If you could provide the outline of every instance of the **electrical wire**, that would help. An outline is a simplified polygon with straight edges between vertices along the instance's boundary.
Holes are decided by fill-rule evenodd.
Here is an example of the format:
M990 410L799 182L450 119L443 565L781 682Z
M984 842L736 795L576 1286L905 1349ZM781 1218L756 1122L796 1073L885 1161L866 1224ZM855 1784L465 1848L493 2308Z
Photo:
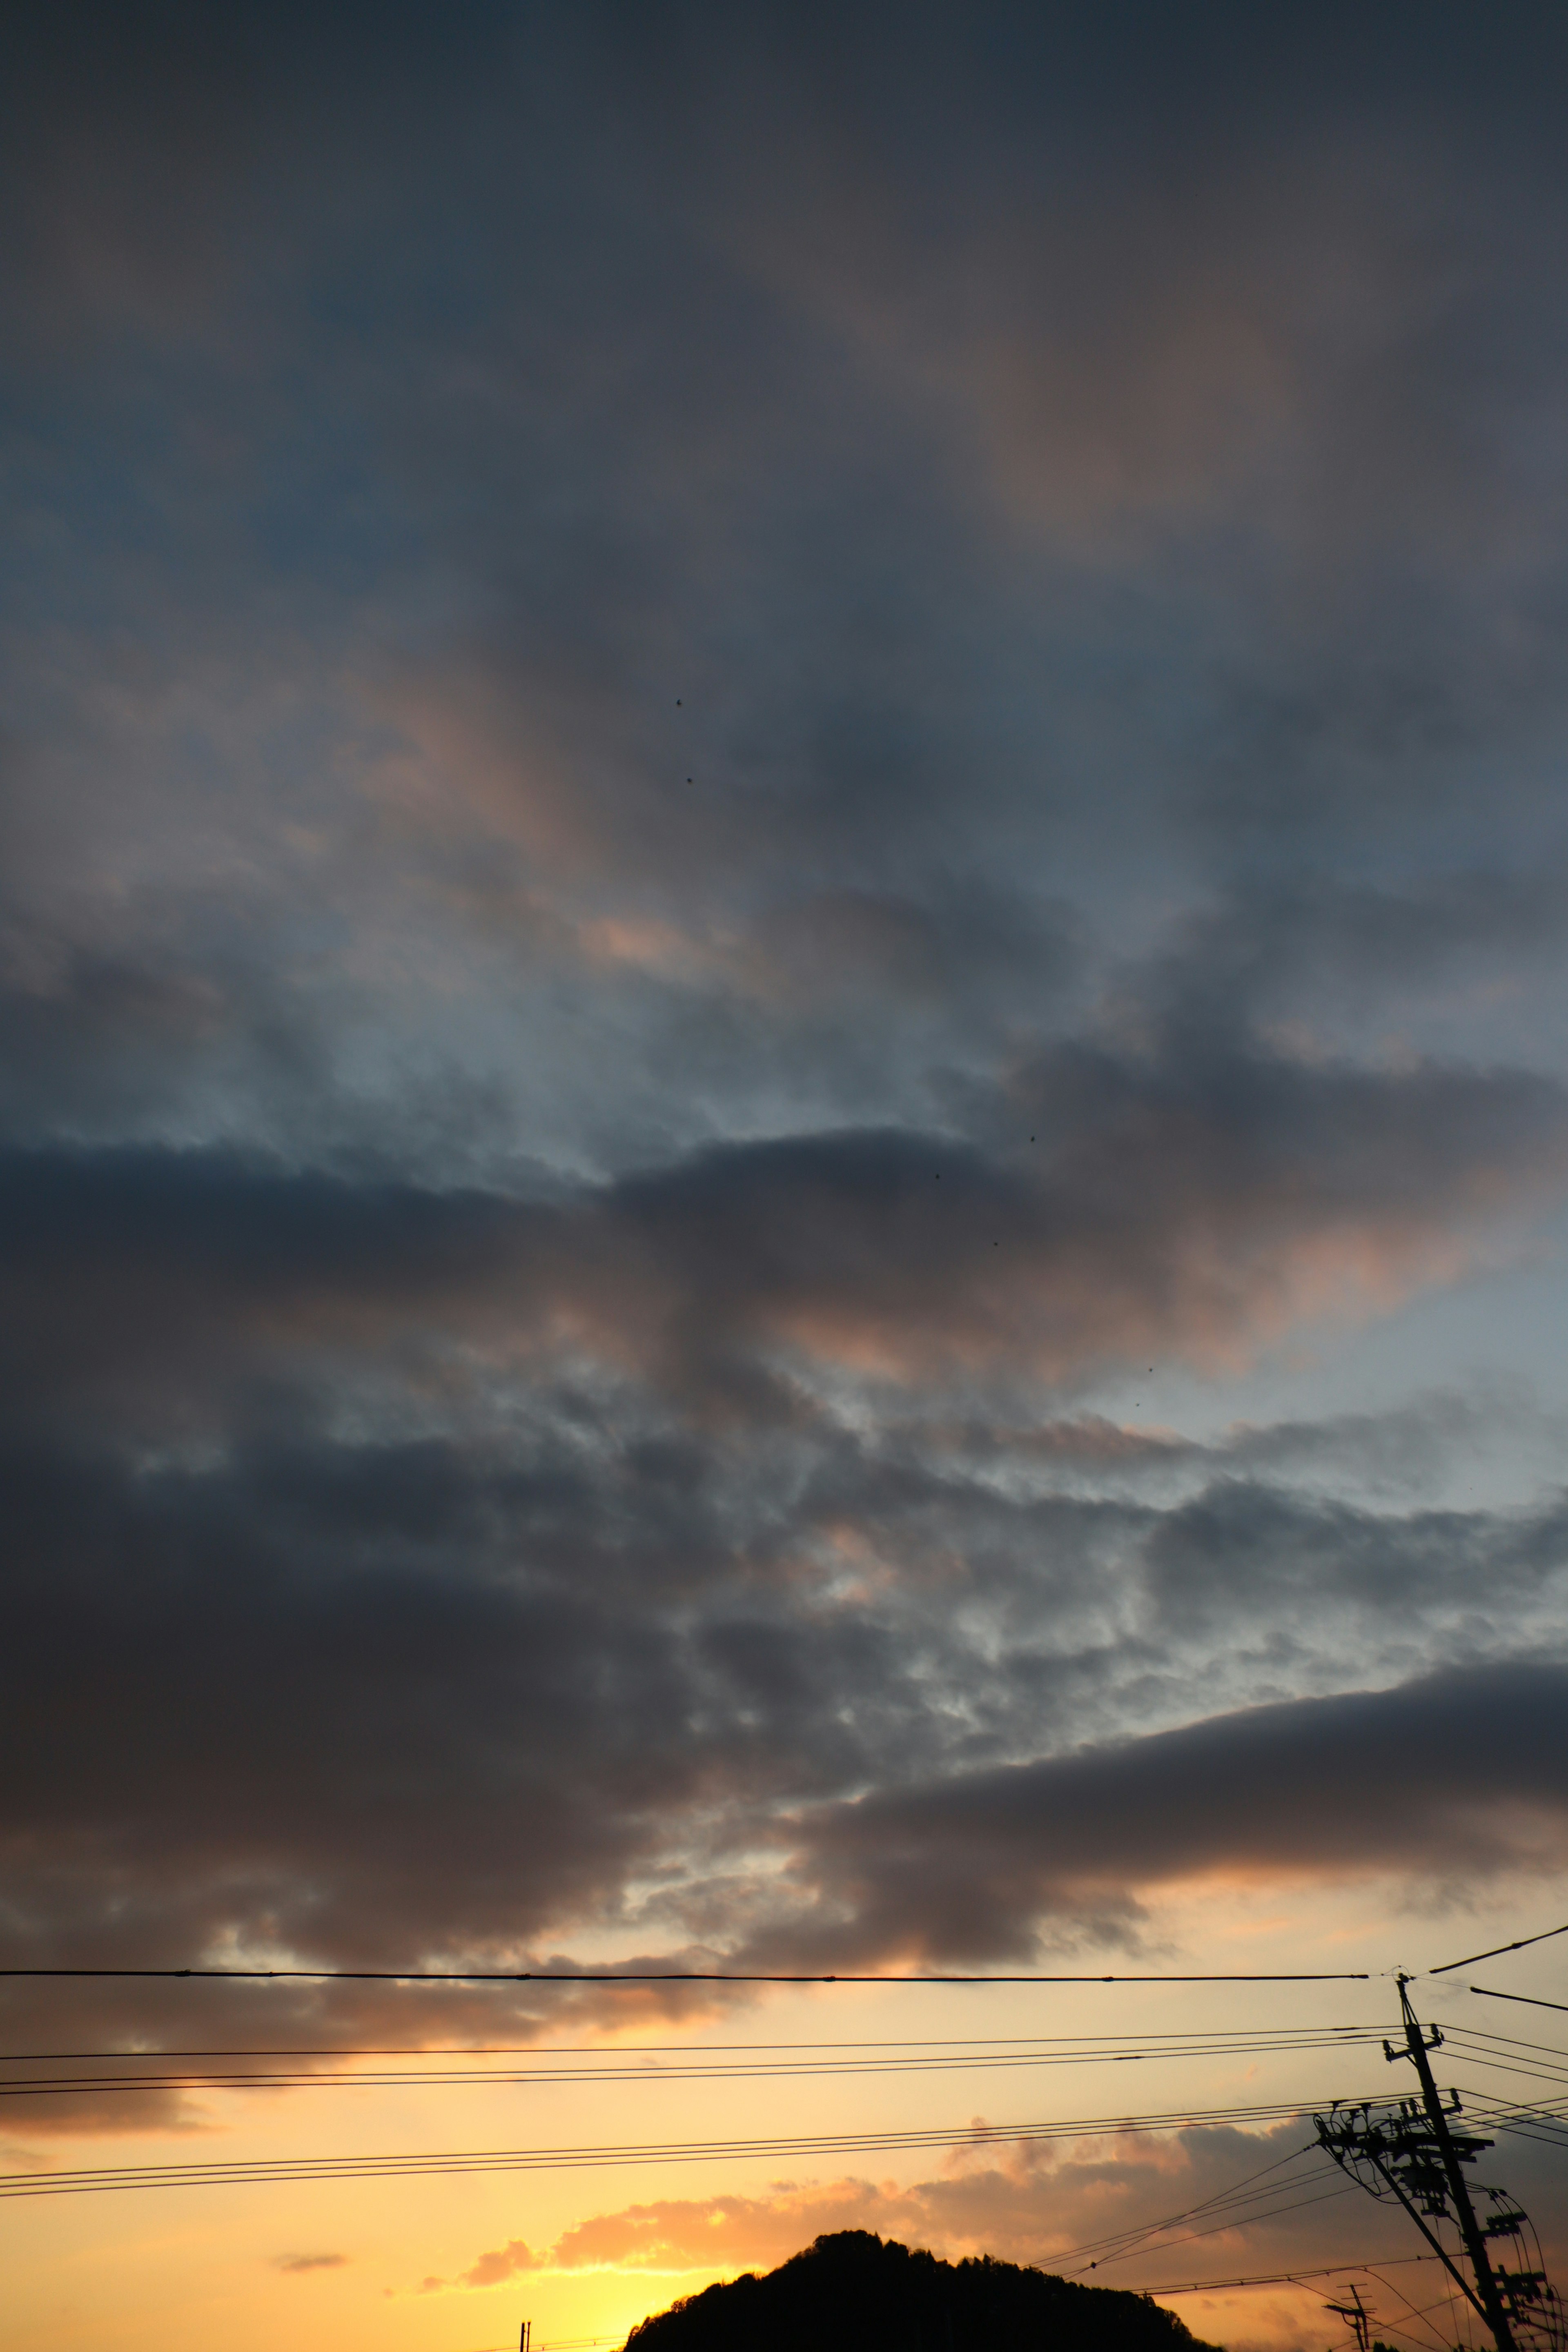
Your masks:
M1318 2190L1311 2196L1289 2200L1284 2203L1226 2214L1224 2219L1200 2230L1183 2232L1165 2242L1172 2244L1190 2242L1277 2218L1300 2208L1353 2194L1358 2184L1337 2183ZM1115 2253L1101 2256L1072 2275L1081 2277L1090 2272L1149 2251L1164 2251L1164 2247L1154 2249L1135 2245Z
M1431 2324L1430 2314L1436 2309L1447 2307L1452 2320L1454 2290L1451 2282L1445 2277L1443 2293L1432 2304L1417 2308L1396 2284L1382 2278L1381 2270L1394 2266L1391 2263L1375 2266L1365 2265L1366 2273L1398 2296L1411 2315L1426 2326L1427 2331L1447 2352L1450 2352L1451 2339L1444 2337L1440 2330ZM1437 2260L1436 2255L1404 2258L1408 2261ZM1392 2332L1404 2334L1408 2332L1394 2326Z
M1515 2036L1507 2036L1468 2024L1448 2025L1445 2021L1441 2029L1447 2038L1456 2038L1523 2051L1568 2062L1568 2050L1559 2045L1541 2044L1521 2039Z
M1082 2255L1098 2255L1110 2249L1121 2249L1212 2212L1255 2190L1255 2184L1276 2174L1304 2158L1320 2153L1315 2139L1190 2207L1149 2224L1137 2224L1059 2251L1052 2258L1058 2263L1068 2263Z
M1475 1952L1426 1971L1428 1976L1437 1976L1487 1958L1519 1950L1568 1933L1568 1922L1561 1927L1482 1951Z
M1568 2105L1568 2098L1552 2101L1496 2101L1494 2096L1489 2105L1489 2095L1482 2092L1479 2112L1468 2119L1500 2126L1506 2121L1521 2118L1545 2126L1562 2125L1568 2128L1568 2116L1563 2114Z
M1135 2292L1150 2295L1170 2295L1304 2282L1310 2279L1352 2273L1377 2274L1372 2263L1364 2261L1348 2261L1331 2264L1272 2273L1140 2287ZM1428 2263L1438 2259L1433 2254L1395 2257L1377 2268Z
M1568 2004L1554 2002L1533 1997L1523 1996L1473 1985L1467 1988L1471 1993L1528 2005L1537 2006L1568 2014Z
M627 2054L681 2055L705 2053L757 2053L800 2051L999 2048L1023 2044L1064 2049L1086 2045L1111 2047L1130 2042L1205 2047L1216 2039L1212 2030L1131 2036L1091 2035L950 2037L910 2037L772 2042L659 2044L562 2044L533 2042L520 2045L460 2045L453 2051L418 2045L373 2045L340 2044L140 2051L116 2050L0 2053L0 2063L49 2063L142 2058L360 2057L449 2055L507 2056ZM1237 2029L1263 2041L1344 2035L1377 2040L1384 2027L1327 2026Z
M1481 2118L1488 2129L1506 2132L1559 2150L1568 2147L1568 2121L1559 2120L1559 2128L1553 2130L1540 2116L1493 2116Z
M977 2150L1043 2143L1097 2133L1171 2132L1215 2125L1255 2126L1300 2115L1299 2100L1208 2109L1184 2108L1156 2115L1100 2116L1047 2122L844 2134L589 2147L402 2152L366 2156L237 2159L0 2174L0 2198L144 2188L586 2168L647 2163L821 2155L838 2157L942 2147Z
M419 2069L296 2069L253 2067L244 2072L174 2072L0 2078L0 2099L153 2090L349 2087L583 2084L629 2082L747 2081L782 2076L823 2079L1154 2062L1163 2059L1268 2054L1375 2045L1380 2036L1361 2029L1327 2029L1298 2032L1173 2037L1153 2048L1079 2047L1066 2050L1042 2041L1024 2047L971 2044L963 2053L944 2050L899 2057L805 2055L835 2045L797 2045L795 2056L739 2063L717 2054L713 2064L650 2065L640 2052L599 2053L600 2063L592 2065L535 2063L531 2068L453 2067L432 2063ZM125 2053L126 2063L151 2065L160 2053ZM921 2045L882 2044L875 2047L921 2051ZM552 2053L534 2052L536 2063Z
M1462 2046L1456 2036L1455 2046L1468 2065L1478 2065L1557 2085L1568 2085L1568 2074L1559 2068L1543 2068L1518 2059Z
M910 1974L884 1972L746 1972L714 1970L362 1970L337 1969L205 1967L152 1968L0 1967L0 1979L218 1980L498 1984L634 1984L702 1983L750 1985L895 1985L925 1986L1368 1982L1375 1972L1076 1974Z

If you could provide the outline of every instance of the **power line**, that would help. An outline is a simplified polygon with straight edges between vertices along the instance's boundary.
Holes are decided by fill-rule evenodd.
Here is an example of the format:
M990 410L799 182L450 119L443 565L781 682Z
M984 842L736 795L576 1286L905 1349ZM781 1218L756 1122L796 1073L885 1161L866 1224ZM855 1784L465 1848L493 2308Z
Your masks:
M365 2156L215 2160L194 2164L162 2164L0 2174L0 2198L128 2189L593 2168L646 2163L814 2155L837 2156L961 2146L973 2151L1078 2137L1099 2132L1168 2132L1226 2124L1241 2126L1281 2121L1302 2114L1300 2100L1209 2109L1183 2108L1158 2114L862 2133L589 2147L406 2152Z
M1426 1972L1428 1976L1436 1976L1488 1958L1530 1947L1540 1942L1568 1933L1568 1922L1562 1927L1498 1947L1468 1955Z
M1395 2266L1393 2262L1367 2266L1365 2274L1396 2294L1409 2315L1423 2325L1443 2352L1451 2352L1450 2339L1458 2339L1459 2332L1457 2316L1453 2308L1453 2287L1445 2273L1442 2294L1430 2305L1417 2308L1396 2284L1382 2276L1383 2270ZM1450 2314L1450 2337L1447 2337L1431 2323L1430 2313L1445 2306ZM1386 2321L1382 2324L1392 2332L1408 2336L1409 2331ZM1407 2261L1438 2260L1436 2255L1403 2258Z
M1131 2041L1151 2044L1193 2045L1196 2055L1220 2042L1212 2032L1188 2032L1132 2036L1089 2035L951 2037L908 2037L768 2042L670 2044L561 2044L535 2042L521 2045L357 2045L242 2046L145 2051L117 2049L57 2052L0 2053L0 2063L85 2062L99 2060L314 2057L626 2055L661 2056L702 2053L761 2053L820 2050L987 2049L1026 2045L1057 2049L1092 2044L1109 2047ZM1299 2036L1377 2038L1384 2029L1352 2026L1238 2028L1258 2041L1286 2036L1291 2047Z
M1296 2283L1350 2273L1376 2275L1378 2270L1411 2263L1423 2263L1437 2259L1434 2255L1423 2254L1398 2258L1374 2265L1369 2261L1341 2262L1333 2264L1288 2272L1186 2283L1173 2285L1140 2286L1135 2292L1150 2295L1174 2295L1220 2290Z
M915 1976L887 1972L845 1973L696 1971L363 1970L331 1969L173 1968L169 1969L51 1967L0 1967L0 1979L153 1980L215 1979L260 1981L287 1980L335 1982L507 1984L633 1984L705 1983L749 1985L895 1985L925 1986L1368 1982L1375 1971L1337 1972L1141 1974L933 1974Z
M460 1970L207 1967L142 1969L41 1966L0 1968L0 1979L206 1980L510 1984L632 1984L702 1983L759 1985L896 1984L948 1986L1018 1985L1366 1982L1390 1971L1285 1972L1031 1973L1021 1974L858 1972L687 1970ZM1431 1977L1568 1934L1566 1922L1559 1927L1446 1962L1426 1972Z
M815 2054L858 2045L796 2045L797 2055L737 2063L718 2055L714 2063L648 2064L640 2052L604 2051L595 2065L536 2063L529 2068L441 2065L439 2053L422 2053L432 2063L411 2069L333 2067L306 2070L257 2065L243 2071L173 2073L160 2068L161 2053L110 2053L149 2072L0 2078L0 2099L136 2090L351 2087L420 2084L435 2088L492 2084L581 2086L592 2084L714 2082L730 2083L792 2076L797 2079L864 2079L889 2075L1112 2064L1187 2058L1300 2053L1375 2046L1377 2032L1360 2029L1316 2029L1302 2032L1264 2030L1260 2032L1165 2038L1163 2046L1063 2049L1043 2042L1026 2046L971 2044L959 2050L894 2044L863 2045L882 2052L902 2048L921 2054L858 2056ZM534 2052L536 2063L552 2053ZM688 2054L706 2054L698 2044Z
M1215 2210L1247 2194L1256 2184L1300 2161L1303 2156L1317 2156L1316 2141L1304 2145L1187 2209L1152 2223L1132 2226L1058 2251L1051 2259L1063 2263L1086 2254L1095 2255L1108 2249L1127 2247Z
M1533 2006L1539 2006L1562 2012L1568 2012L1568 2004L1558 2003L1536 1998L1504 1992L1471 1985L1468 1990L1473 1993Z
M1444 2020L1441 2026L1447 2039L1520 2050L1531 2053L1568 2061L1568 2050L1559 2045L1540 2044L1468 2025L1454 2025Z
M1517 2131L1552 2146L1562 2146L1568 2137L1568 2116L1562 2111L1568 2101L1539 2103L1486 2101L1485 2096L1477 2103L1477 2112L1472 2119L1489 2130Z
M1185 2231L1167 2242L1172 2244L1187 2242L1271 2220L1304 2207L1354 2193L1352 2187L1342 2185L1316 2189L1310 2196L1289 2199L1282 2204L1270 2205L1254 2200L1254 2210L1226 2210L1222 2219L1196 2231ZM1135 2244L1100 2257L1071 2275L1081 2278L1115 2262L1137 2258L1138 2254L1166 2250L1163 2246L1153 2250L1142 2244ZM1280 2188L1300 2184L1281 2182ZM1157 2230L1147 2234L1161 2234Z
M1560 2067L1544 2067L1521 2059L1468 2046L1456 2035L1446 2037L1451 2046L1461 2051L1468 2063L1477 2064L1561 2086L1568 2085L1568 2073Z

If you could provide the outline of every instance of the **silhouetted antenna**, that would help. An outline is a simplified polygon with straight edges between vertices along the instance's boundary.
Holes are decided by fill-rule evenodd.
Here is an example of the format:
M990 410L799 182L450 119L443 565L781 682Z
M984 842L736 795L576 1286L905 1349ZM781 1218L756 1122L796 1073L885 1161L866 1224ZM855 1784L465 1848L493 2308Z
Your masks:
M1334 2110L1315 2119L1319 2141L1348 2175L1378 2199L1394 2198L1406 2211L1493 2338L1498 2352L1564 2352L1563 2306L1541 2265L1538 2242L1522 2210L1503 2190L1483 2189L1493 2210L1484 2221L1478 2215L1464 2168L1494 2142L1454 2128L1452 2118L1462 2112L1458 2092L1439 2095L1430 2065L1430 2052L1442 2046L1442 2035L1435 2026L1428 2035L1415 2014L1403 1973L1398 1980L1405 2031L1404 2047L1383 2044L1387 2062L1411 2061L1421 2086L1418 2098ZM1491 2242L1505 2241L1517 2255L1516 2268L1493 2262ZM1369 2352L1362 2328L1342 2306L1332 2305L1355 2329L1361 2352ZM1458 2248L1446 2246L1437 2231L1445 2222L1458 2233Z
M1352 2284L1349 2303L1328 2303L1325 2307L1333 2314L1343 2318L1352 2329L1359 2352L1371 2352L1371 2315L1362 2300L1359 2288Z

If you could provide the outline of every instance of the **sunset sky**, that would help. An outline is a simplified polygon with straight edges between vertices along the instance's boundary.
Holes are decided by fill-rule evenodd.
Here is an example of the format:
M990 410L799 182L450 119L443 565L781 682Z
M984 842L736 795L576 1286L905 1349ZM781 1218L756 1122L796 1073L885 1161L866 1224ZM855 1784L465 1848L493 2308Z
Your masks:
M0 2200L5 2352L454 2352L621 2337L647 2312L843 2226L1056 2267L1278 2166L1280 2189L1106 2260L1097 2282L1161 2287L1419 2252L1413 2231L1303 2155L1315 2105L1411 2087L1383 2061L1394 1979L1568 1920L1568 21L1558 6L1102 0L939 5L34 2L0 69L0 943L1 1968L618 1970L910 1976L1351 1974L1323 1984L640 1989L5 1978L0 2187L115 2168L579 2148L593 2164L106 2189ZM1568 2094L1568 2020L1465 1988L1568 2001L1568 1938L1413 1987L1469 2108ZM1348 2347L1320 2284L1174 2298L1194 2333L1241 2352ZM1524 2199L1568 2287L1568 2152L1506 2134L1482 2170ZM124 2088L126 2053L288 2053L286 2084ZM1371 2291L1399 2352L1455 2340L1427 2269ZM261 2063L169 2056L165 2075Z

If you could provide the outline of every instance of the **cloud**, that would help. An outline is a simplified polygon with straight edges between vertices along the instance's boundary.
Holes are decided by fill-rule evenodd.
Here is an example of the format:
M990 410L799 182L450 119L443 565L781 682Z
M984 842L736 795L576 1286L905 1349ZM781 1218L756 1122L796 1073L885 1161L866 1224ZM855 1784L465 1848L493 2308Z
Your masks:
M1197 1439L1167 1426L1128 1423L1091 1411L1012 1423L1003 1414L926 1420L912 1413L899 1423L897 1444L902 1455L1047 1486L1051 1492L1156 1494L1171 1497L1210 1490L1210 1505L1244 1514L1261 1503L1261 1489L1289 1496L1299 1532L1303 1494L1352 1502L1404 1496L1422 1513L1402 1530L1406 1538L1426 1522L1436 1536L1446 1523L1440 1513L1424 1520L1448 1482L1494 1458L1510 1440L1549 1472L1562 1444L1562 1428L1525 1383L1505 1379L1476 1383L1473 1391L1431 1390L1391 1409L1284 1422L1237 1422L1210 1438ZM1336 1572L1337 1544L1324 1521L1325 1541L1314 1550L1318 1566L1335 1578L1347 1600L1354 1580ZM1442 1573L1436 1542L1426 1555L1432 1572ZM1466 1574L1463 1546L1447 1561Z
M271 2266L287 2274L300 2274L318 2271L338 2269L347 2265L351 2258L341 2252L315 2252L275 2256Z
M458 2284L464 2286L480 2288L500 2284L518 2273L541 2267L541 2259L531 2252L522 2240L510 2240L503 2247L480 2254L470 2267L460 2274Z
M1297 2116L1258 2133L1223 2126L1157 2135L1108 2133L1058 2148L1001 2142L959 2150L935 2177L906 2183L858 2178L769 2184L763 2192L660 2198L597 2214L574 2225L528 2266L566 2273L601 2269L677 2277L771 2269L823 2233L861 2228L955 2259L987 2253L1119 2287L1303 2266L1350 2247L1363 2260L1399 2258L1414 2242L1404 2216L1351 2190L1315 2149L1310 2118ZM1511 2140L1499 2163L1550 2233L1563 2176L1562 2156ZM1191 2210L1250 2181L1255 2190L1213 2216ZM1140 2232L1149 2234L1126 2252L1106 2242Z
M16 397L26 458L12 700L5 919L20 944L0 1019L0 1108L22 1140L226 1140L298 1166L368 1160L447 1187L523 1150L572 1174L670 1167L709 1142L952 1129L955 1096L1068 1045L1100 980L1176 930L1191 1032L1249 988L1269 1020L1363 1052L1393 992L1419 1056L1439 967L1549 954L1563 930L1550 749L1562 712L1550 288L1563 189L1539 110L1556 43L1537 26L1400 69L1369 123L1291 36L1080 32L1046 55L1037 28L900 37L895 77L877 12L833 28L797 11L733 22L691 8L645 45L619 12L480 9L438 37L405 15L366 49L342 10L210 28L182 10L94 13L94 72L41 31L18 66L6 162L18 224ZM1215 1361L1339 1280L1384 1295L1468 1258L1464 1243L1354 1214L1277 1271L1277 1300L1185 1300ZM1169 125L1144 77L1154 59L1205 138L1162 172ZM1447 1072L1450 1125L1503 1116Z
M158 7L38 15L5 79L6 415L16 446L0 638L0 1467L6 1493L4 1937L15 1963L163 1965L235 1951L382 1963L572 1953L1001 1956L1152 1937L1169 1889L1228 1874L1452 1886L1562 1865L1563 1500L1497 1465L1510 1407L1407 1327L1328 1410L1289 1393L1284 1350L1467 1283L1489 1357L1513 1356L1484 1278L1538 1252L1568 1184L1568 1096L1552 974L1565 941L1560 745L1565 711L1559 25L1340 12L992 11L952 24L872 11L510 8L453 12ZM213 1989L232 2039L483 2038L502 2005L479 1994ZM191 1990L119 1986L36 2005L119 2046L172 2040ZM704 1997L533 1993L505 1997L516 2038L700 2009ZM773 2226L741 2207L621 2229L637 2252ZM27 2132L124 2128L132 2101L14 2100ZM1157 1371L1192 1425L1130 1428L1118 1384ZM1463 1441L1493 1468L1492 1507L1429 1490ZM195 2129L202 2107L147 2096L135 2116Z
M1561 1870L1568 1861L1568 1780L1558 1728L1568 1691L1568 1667L1511 1664L1434 1675L1387 1693L1339 1695L1217 1717L1152 1738L898 1792L881 1791L822 1815L807 1828L805 1865L838 1935L847 1932L864 1950L957 1960L1003 1949L1032 1950L1029 1925L1044 1916L1082 1917L1100 1930L1136 1919L1135 1892L1206 1875L1258 1879L1419 1870L1436 1881L1469 1884L1511 1869Z
M188 1466L12 1457L8 1637L29 1665L5 1727L10 1964L164 1965L209 1953L291 1950L347 1965L547 1965L581 1937L664 1967L718 1954L833 1968L928 1958L997 1960L1060 1943L1136 1942L1163 1895L1192 1880L1388 1877L1438 1887L1562 1867L1567 1792L1556 1766L1563 1668L1516 1656L1521 1627L1546 1610L1564 1560L1563 1514L1379 1514L1231 1481L1173 1505L1000 1496L985 1483L863 1453L829 1431L770 1450L603 1425L563 1395L522 1452L436 1442L363 1447L293 1433ZM510 2039L712 2007L706 1994L438 1990L409 1997L350 1987L211 1989L229 2040L304 2043ZM168 2038L189 1994L126 1984L91 1996L104 2041ZM107 2090L91 2100L13 2099L7 2119L19 2130L126 2129L153 2110ZM1373 1654L1391 1688L1217 1712L1291 1675L1342 1690ZM1477 1587L1493 1596L1495 1664L1478 1664ZM83 2011L76 1987L52 2000L28 1992L34 2021ZM1400 1682L1413 1646L1454 1664ZM47 1732L67 1705L78 1729L64 1753Z
M9 1933L16 1961L159 1965L211 1952L290 1949L374 1967L478 1955L524 1967L593 1938L626 1952L1004 1957L1059 1937L1128 1943L1164 1888L1213 1874L1449 1880L1561 1863L1561 1798L1544 1725L1557 1694L1563 1510L1394 1507L1371 1499L1392 1458L1406 1483L1479 1425L1479 1402L1246 1429L1204 1445L1078 1418L977 1416L978 1375L1012 1379L1011 1410L1156 1327L1163 1354L1279 1299L1280 1261L1335 1218L1409 1231L1533 1192L1557 1148L1557 1096L1538 1082L1432 1071L1393 1079L1243 1055L1191 1066L1084 1048L1034 1071L1019 1111L1042 1122L1007 1140L994 1097L971 1140L858 1132L718 1147L646 1172L525 1196L285 1167L230 1151L13 1150L0 1164L0 1270L10 1323L8 1638L29 1667L5 1728ZM299 2041L403 2037L395 2000L350 1991L291 1996ZM117 2128L154 2110L107 2091L90 2101L14 2101L18 2128ZM659 2001L509 1999L519 2040L559 2018L658 2013ZM103 2038L165 2033L170 2001L128 1989L97 1997ZM456 1992L424 2004L422 2032L485 2037L494 2006ZM1458 1733L1473 1717L1489 1744L1466 1796L1451 1776ZM234 1993L224 2013L265 2038L277 1995Z
M11 1151L0 1165L11 1249L1 1269L25 1395L43 1405L57 1385L133 1410L216 1396L215 1380L375 1360L424 1379L480 1365L536 1370L584 1360L717 1409L780 1409L780 1372L817 1367L916 1385L998 1370L1071 1385L1149 1350L1224 1369L1301 1325L1366 1314L1485 1262L1561 1195L1568 1172L1568 1110L1555 1084L1525 1072L1319 1066L1247 1048L1171 1040L1149 1055L1080 1043L1033 1058L1003 1091L970 1101L972 1134L851 1129L719 1145L552 1200L300 1171L232 1151Z
M602 2267L668 2273L772 2267L825 2231L864 2228L954 2256L982 2252L1040 2263L1072 2242L1077 2232L1103 2236L1197 2199L1188 2193L1228 2167L1252 2171L1300 2145L1301 2125L1295 2121L1250 2143L1242 2134L1226 2133L1224 2151L1207 2148L1197 2133L1131 2153L1110 2138L1104 2148L1063 2160L1005 2147L1005 2161L964 2159L945 2175L907 2186L850 2179L823 2184L777 2185L766 2194L661 2200L593 2217L564 2232L545 2259L547 2267L567 2272Z

